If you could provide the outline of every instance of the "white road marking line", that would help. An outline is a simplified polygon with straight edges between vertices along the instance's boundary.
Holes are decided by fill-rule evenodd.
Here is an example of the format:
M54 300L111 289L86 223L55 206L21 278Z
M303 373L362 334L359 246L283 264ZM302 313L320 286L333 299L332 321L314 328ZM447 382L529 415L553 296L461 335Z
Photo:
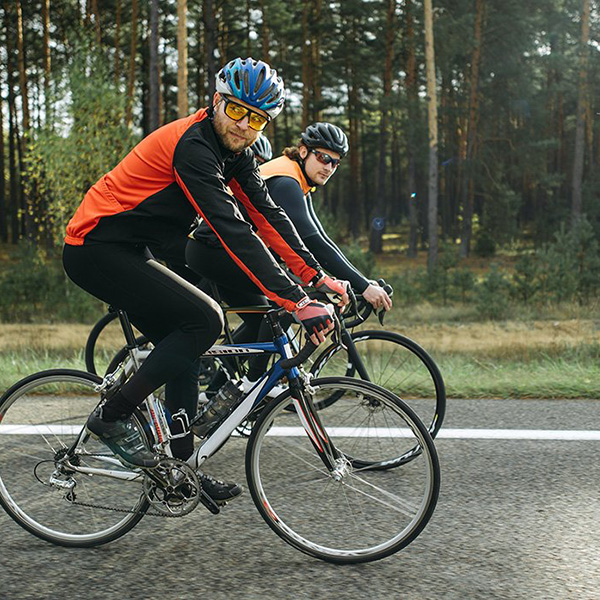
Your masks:
M600 430L553 430L501 429L472 429L442 428L435 439L491 439L514 440L554 440L577 441L600 441ZM81 429L81 425L17 425L0 424L0 435L76 435ZM371 436L394 438L392 437L404 438L412 436L407 429L393 428L329 427L328 432L334 437L364 437L368 431ZM295 437L307 435L302 427L274 427L268 432L268 436Z

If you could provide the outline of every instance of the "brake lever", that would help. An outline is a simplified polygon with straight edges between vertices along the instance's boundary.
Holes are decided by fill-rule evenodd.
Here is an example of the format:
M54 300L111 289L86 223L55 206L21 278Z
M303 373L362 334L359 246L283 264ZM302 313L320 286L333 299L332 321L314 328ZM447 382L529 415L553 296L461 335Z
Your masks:
M340 314L340 310L336 305L335 309L334 320L334 329L331 335L331 339L334 344L340 347L345 350L348 350L347 346L343 343L341 333L342 335L342 326Z

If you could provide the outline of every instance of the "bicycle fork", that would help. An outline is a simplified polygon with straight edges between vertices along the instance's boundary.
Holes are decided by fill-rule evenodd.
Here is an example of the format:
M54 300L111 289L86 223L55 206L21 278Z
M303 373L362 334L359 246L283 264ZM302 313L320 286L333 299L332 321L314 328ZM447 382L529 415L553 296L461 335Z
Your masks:
M333 473L339 471L343 456L334 445L329 436L310 398L310 395L304 391L298 378L290 381L290 391L292 400L297 413L304 428L314 448L328 470Z

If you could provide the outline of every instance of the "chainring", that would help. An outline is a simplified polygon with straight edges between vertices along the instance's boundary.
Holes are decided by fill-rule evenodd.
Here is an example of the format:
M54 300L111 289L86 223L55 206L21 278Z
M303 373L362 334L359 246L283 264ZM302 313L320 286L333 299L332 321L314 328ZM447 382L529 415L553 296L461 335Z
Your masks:
M196 473L188 464L183 461L171 458L161 459L158 466L152 470L151 474L147 473L144 479L144 492L151 506L160 513L170 516L185 516L194 510L200 502L201 484Z

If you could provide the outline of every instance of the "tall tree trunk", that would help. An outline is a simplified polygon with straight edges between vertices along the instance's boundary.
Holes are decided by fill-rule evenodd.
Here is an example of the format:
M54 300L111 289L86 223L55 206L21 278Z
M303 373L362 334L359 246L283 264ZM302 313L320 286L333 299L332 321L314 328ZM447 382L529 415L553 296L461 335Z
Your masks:
M195 107L197 109L205 105L206 89L205 73L204 38L204 30L201 11L199 11L196 23L194 29L196 35L195 54L192 59L192 62L195 66L194 75L196 91L196 98Z
M245 13L246 21L246 46L245 51L246 57L250 57L253 55L251 41L252 43L252 25L251 2L250 0L246 0L246 15Z
M98 7L98 0L91 0L91 9L93 13L94 17L94 24L95 38L96 44L99 48L101 45L101 26L100 15Z
M386 186L389 113L392 83L392 69L394 50L396 0L388 0L386 15L385 44L385 57L383 77L383 94L380 108L381 114L380 125L379 148L378 178L374 216L371 221L370 250L374 253L381 253L383 249L383 234L385 230L386 210Z
M24 31L21 0L16 0L17 16L17 53L19 77L19 83L22 105L22 128L20 142L18 149L20 177L20 202L24 217L25 236L29 240L33 241L36 235L36 226L35 217L36 213L33 206L33 198L25 197L23 181L24 174L24 161L27 151L28 138L30 126L29 93L28 88L28 82L26 65Z
M217 41L216 37L217 31L217 27L214 4L214 0L203 0L203 12L205 51L207 90L208 102L210 106L215 90L215 78L218 68L215 56L217 45Z
M22 104L22 126L24 135L28 132L30 125L29 98L28 93L28 85L26 69L23 22L22 13L21 0L16 0L17 16L17 49L19 76L19 81Z
M261 59L269 64L270 64L270 30L268 18L268 9L265 5L265 0L259 0L258 4L261 11L262 17L261 42L261 50L262 54ZM274 119L270 124L270 133L269 137L274 147L275 147L278 134L278 120Z
M50 88L51 64L51 60L49 38L50 16L50 0L42 0L42 16L43 38L43 59L44 81L44 98L45 112L44 117L46 126L50 126L52 122L51 113Z
M178 22L177 38L178 52L178 74L177 78L178 84L178 92L177 96L178 106L178 116L182 118L188 115L189 110L188 101L188 65L187 67L188 55L187 24L186 13L187 15L187 0L178 0L177 6Z
M128 126L131 126L133 115L133 105L135 90L136 68L137 42L138 12L138 0L132 0L131 34L130 46L129 69L128 79L127 98L126 119Z
M16 153L18 142L16 130L16 123L15 90L16 85L15 78L13 33L15 29L13 19L16 13L12 10L14 6L7 0L3 0L4 14L4 29L7 51L6 55L7 61L7 75L8 109L8 139L9 195L7 203L8 224L11 232L11 241L16 244L21 236L19 212L20 204L19 170L17 166Z
M469 114L467 130L466 157L462 193L463 218L461 236L460 255L463 259L468 256L470 252L472 233L474 193L473 177L475 156L477 121L478 117L479 95L478 91L482 44L483 44L482 28L484 7L484 0L476 0L476 11L474 37L474 46L471 59L470 81Z
M312 35L312 41L311 45L312 53L311 57L313 76L313 107L311 121L316 122L322 120L322 89L321 74L322 70L321 65L321 40L320 29L322 17L322 0L315 0L315 4L313 18L313 22L310 30Z
M432 0L424 0L425 30L427 85L428 122L429 134L429 166L428 189L428 238L429 244L427 266L431 273L437 264L438 254L438 142L437 119L437 99L434 42L432 6Z
M5 167L4 118L4 100L0 93L0 240L4 243L8 243L8 226L9 210L6 194Z
M150 24L149 47L149 89L148 108L149 112L148 117L148 131L151 132L158 128L160 119L159 112L160 91L159 86L159 61L158 56L159 34L158 0L151 0L150 9Z
M405 0L405 7L407 59L405 84L407 93L408 105L408 115L407 132L408 136L407 153L407 166L409 233L407 256L414 259L417 255L418 245L419 218L416 176L416 145L415 124L418 118L418 95L416 49L413 15L413 0Z
M120 47L121 26L122 8L121 0L116 0L115 30L114 47L114 69L115 85L119 87L120 79L121 56Z
M306 128L312 120L313 100L313 76L311 27L313 4L312 0L305 0L302 15L302 48L301 53L303 90L302 95L302 129Z
M16 130L16 119L15 98L13 85L10 82L11 76L9 71L8 99L9 117L9 174L10 184L9 188L10 192L9 208L12 243L16 244L22 235L21 219L19 215L20 201L21 194L20 189L20 180L16 152L18 142Z
M590 0L582 0L581 31L579 65L579 84L576 123L576 130L572 182L572 196L571 215L572 225L576 225L582 217L582 189L585 143L585 121L587 102L587 79L590 31Z
M360 211L359 196L361 187L360 166L360 120L359 89L356 58L353 54L347 58L347 68L349 85L348 98L350 157L350 172L349 209L349 227L353 238L357 238L360 231L361 209ZM356 44L358 36L356 17L350 16L350 39Z

